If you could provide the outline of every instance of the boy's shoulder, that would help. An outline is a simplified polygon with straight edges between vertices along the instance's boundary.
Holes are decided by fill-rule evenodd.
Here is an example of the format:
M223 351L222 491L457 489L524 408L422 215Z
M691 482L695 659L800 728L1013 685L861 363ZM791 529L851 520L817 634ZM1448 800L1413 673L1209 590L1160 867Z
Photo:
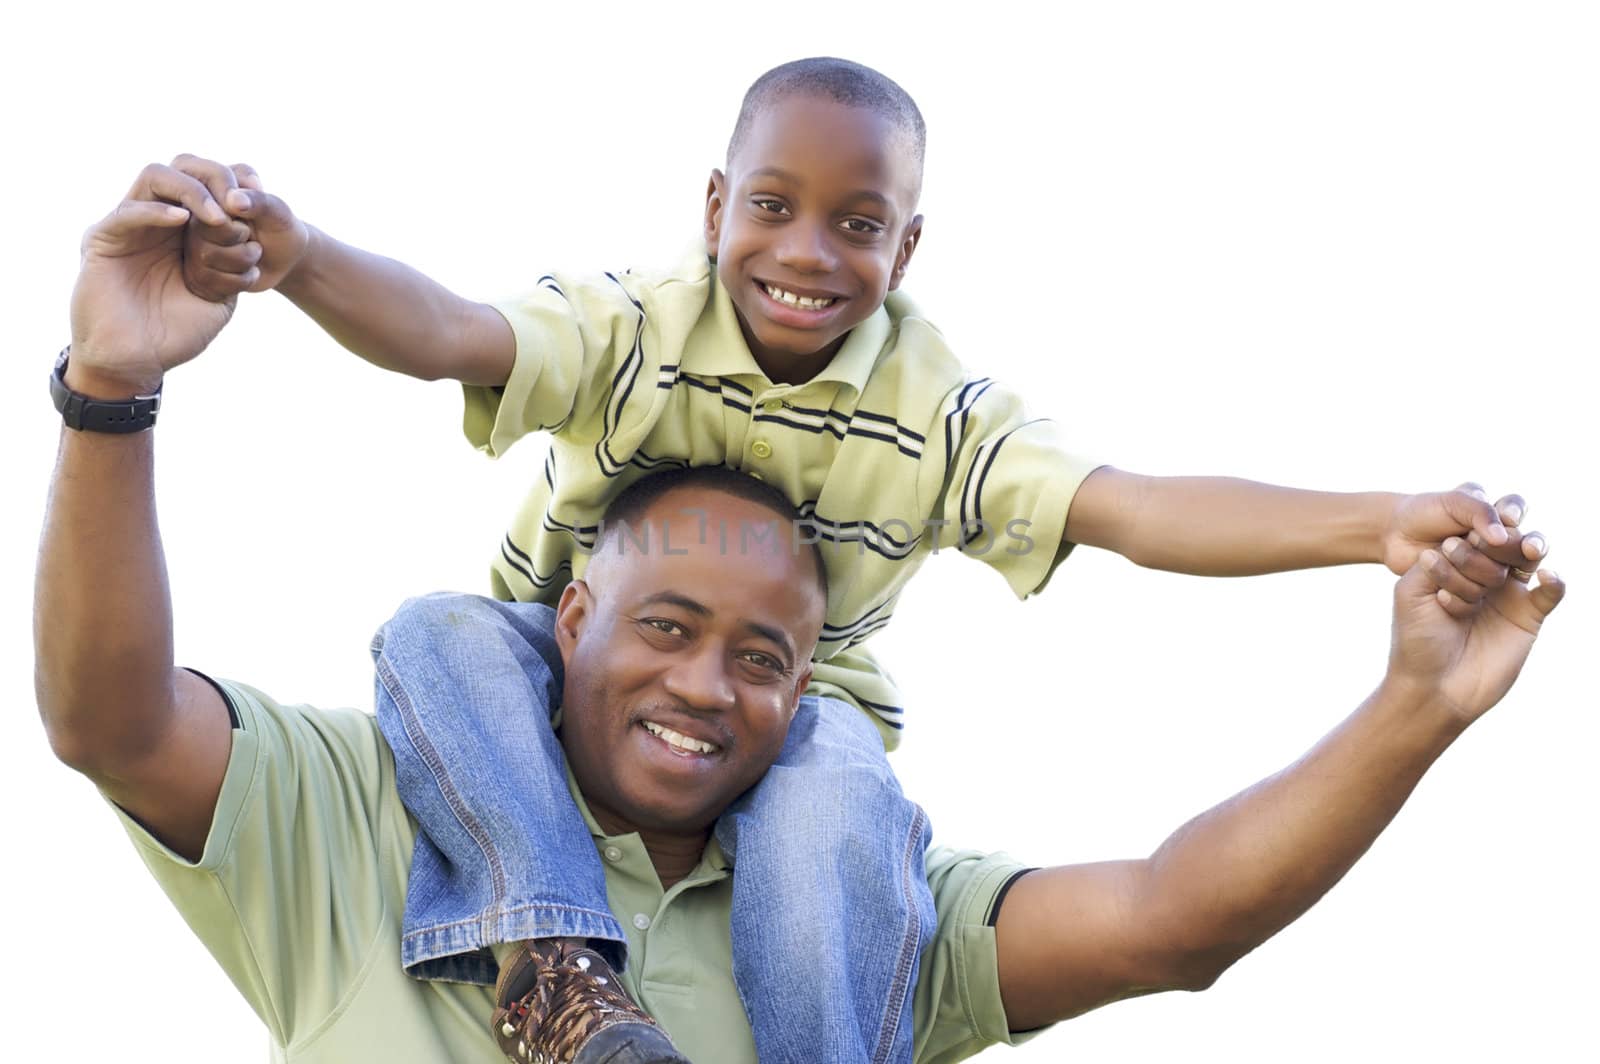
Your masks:
M890 338L873 373L874 380L882 384L917 382L919 392L941 392L960 387L972 374L956 354L943 334L906 292L897 290L889 293L882 307L888 318Z

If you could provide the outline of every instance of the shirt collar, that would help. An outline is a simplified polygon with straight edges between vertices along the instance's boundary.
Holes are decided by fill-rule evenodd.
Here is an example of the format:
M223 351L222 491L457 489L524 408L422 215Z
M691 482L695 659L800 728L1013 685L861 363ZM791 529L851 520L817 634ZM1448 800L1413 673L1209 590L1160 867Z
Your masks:
M734 307L712 264L710 271L710 296L705 309L686 341L681 365L684 371L701 376L749 376L767 384L771 383L754 359L745 341ZM859 395L864 391L890 331L889 315L881 305L870 317L853 328L838 352L811 380L797 387L802 388L814 383L833 382L849 386Z
M640 855L641 869L648 869L653 880L656 872L636 831L616 836L607 835L595 819L572 773L570 763L566 767L566 778L570 793L591 836L603 846L608 843L627 842L624 852L636 852ZM695 868L684 881L685 885L693 886L722 879L732 872L733 864L713 834Z

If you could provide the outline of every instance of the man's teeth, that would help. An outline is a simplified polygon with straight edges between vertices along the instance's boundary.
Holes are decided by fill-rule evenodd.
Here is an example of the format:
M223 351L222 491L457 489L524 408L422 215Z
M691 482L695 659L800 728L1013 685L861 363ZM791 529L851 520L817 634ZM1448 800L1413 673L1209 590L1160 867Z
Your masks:
M821 309L829 306L836 301L836 297L814 298L798 295L772 285L763 284L764 291L775 300L804 309Z
M644 727L653 734L662 739L674 748L693 753L713 753L719 748L711 743L685 736L673 730L649 721L644 721Z

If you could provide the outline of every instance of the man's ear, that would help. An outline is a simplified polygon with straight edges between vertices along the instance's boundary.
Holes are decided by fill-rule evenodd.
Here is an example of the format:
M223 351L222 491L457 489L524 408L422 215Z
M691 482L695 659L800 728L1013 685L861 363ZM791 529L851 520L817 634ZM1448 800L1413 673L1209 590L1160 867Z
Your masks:
M798 702L810 684L814 669L814 662L808 661L801 670L797 673L795 685L792 692L790 712L791 719L798 706Z
M570 663L581 632L591 613L593 606L593 594L584 581L575 579L565 587L556 608L555 635L564 665Z
M722 171L714 168L711 172L707 193L704 220L704 234L707 256L716 259L719 245L722 214L725 203L726 178Z
M923 216L919 214L913 217L901 242L888 286L889 290L896 290L902 281L919 241L923 226Z

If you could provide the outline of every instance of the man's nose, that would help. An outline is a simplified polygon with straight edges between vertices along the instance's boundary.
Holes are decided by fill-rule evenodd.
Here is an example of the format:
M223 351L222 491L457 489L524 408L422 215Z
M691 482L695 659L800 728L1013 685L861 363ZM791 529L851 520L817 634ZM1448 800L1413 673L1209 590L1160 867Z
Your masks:
M775 251L775 257L778 263L797 272L811 274L832 272L838 265L837 257L833 250L831 236L822 226L801 223L784 227L783 234Z
M668 693L682 702L688 708L702 712L725 712L732 708L735 701L734 686L728 672L726 656L721 650L707 647L680 658L666 674L664 685Z

